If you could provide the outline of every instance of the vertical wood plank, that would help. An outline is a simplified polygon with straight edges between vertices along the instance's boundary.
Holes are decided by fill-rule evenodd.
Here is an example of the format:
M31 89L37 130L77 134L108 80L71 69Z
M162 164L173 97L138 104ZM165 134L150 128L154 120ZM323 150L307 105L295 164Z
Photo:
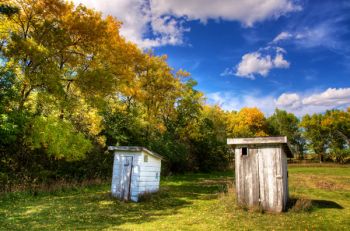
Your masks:
M248 156L242 156L241 146L236 146L235 154L236 192L238 204L252 206L260 204L263 209L268 211L281 212L285 210L288 198L287 158L281 144L271 145L258 144L260 145L248 145Z
M277 147L276 150L276 163L275 161L276 167L276 195L275 200L276 198L275 205L275 211L278 212L282 212L283 208L283 187L284 189L283 182L282 163L282 145L279 145L278 149Z
M240 205L244 205L253 206L259 204L259 181L258 162L257 149L249 147L248 150L248 155L242 157L242 152L241 148L236 148L235 153L235 161L236 183L236 187L237 203Z
M259 149L259 171L260 193L260 199L261 205L264 210L271 211L277 211L278 197L278 185L276 177L277 173L278 151L279 149L275 147L266 146Z
M288 181L288 175L287 170L288 172L287 163L287 158L286 154L282 149L282 156L281 154L282 159L283 183L283 210L286 210L286 206L288 201L289 196Z
M242 191L241 178L242 178L241 171L241 167L240 152L239 148L236 148L235 151L235 176L236 192L236 196L237 204L241 204L242 202L242 194L241 189Z

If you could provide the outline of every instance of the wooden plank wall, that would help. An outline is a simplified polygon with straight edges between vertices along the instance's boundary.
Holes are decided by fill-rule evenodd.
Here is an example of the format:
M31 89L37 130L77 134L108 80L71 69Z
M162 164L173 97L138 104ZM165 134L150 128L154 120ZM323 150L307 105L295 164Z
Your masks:
M248 156L242 156L242 146L237 146L235 150L236 191L237 199L237 203L240 205L256 206L260 204L263 209L267 211L281 212L285 209L288 198L287 160L285 153L283 151L282 145L277 144L273 145L248 145Z
M248 156L242 156L241 148L237 148L235 153L236 165L236 192L238 203L243 206L259 206L259 190L258 161L258 156L257 154L258 150L253 148L248 148Z
M281 148L275 147L261 147L259 150L259 172L260 194L260 198L261 204L263 209L269 211L274 211L278 212L282 211L282 188L283 184L282 183L281 164L280 160Z

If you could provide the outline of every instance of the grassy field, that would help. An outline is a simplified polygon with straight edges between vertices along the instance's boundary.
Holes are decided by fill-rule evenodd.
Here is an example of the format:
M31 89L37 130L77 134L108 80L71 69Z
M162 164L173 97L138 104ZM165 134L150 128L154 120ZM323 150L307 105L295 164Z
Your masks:
M161 185L161 192L140 203L127 203L118 201L109 197L109 184L68 190L51 193L40 193L36 196L26 193L13 193L0 197L0 230L137 230L350 230L350 167L310 167L290 166L289 170L290 188L290 193L293 198L301 198L305 201L312 203L312 207L307 211L298 211L294 209L282 214L261 213L256 211L247 211L236 207L233 188L226 193L227 187L233 180L233 174L229 173L203 174L193 174L163 178Z

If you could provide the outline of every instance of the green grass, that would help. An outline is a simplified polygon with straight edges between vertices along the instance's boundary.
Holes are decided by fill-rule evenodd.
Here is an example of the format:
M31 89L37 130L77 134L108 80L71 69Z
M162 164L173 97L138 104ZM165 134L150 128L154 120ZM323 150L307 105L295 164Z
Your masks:
M224 193L227 189L226 185L233 181L233 174L229 173L201 174L192 174L163 178L161 184L161 192L140 203L121 202L110 197L108 184L74 189L52 193L40 193L34 196L28 193L13 193L0 197L0 230L157 230L350 230L350 168L338 167L300 167L293 166L289 167L290 191L291 197L309 199L313 205L309 212L288 212L280 214L261 213L239 209L235 204L234 191L229 188L228 193Z

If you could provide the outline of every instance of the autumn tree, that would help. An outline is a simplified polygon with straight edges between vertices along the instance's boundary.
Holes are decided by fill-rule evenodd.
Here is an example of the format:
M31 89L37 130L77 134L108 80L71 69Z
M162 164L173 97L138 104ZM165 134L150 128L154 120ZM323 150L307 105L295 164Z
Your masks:
M101 122L102 118L99 114L99 108L105 104L104 99L109 96L114 94L122 84L135 76L134 69L135 65L134 60L142 54L134 45L126 42L119 34L120 23L111 17L103 19L99 13L80 5L76 7L71 3L61 0L43 1L21 0L15 1L7 0L7 4L20 10L11 17L6 17L1 29L7 32L1 39L1 53L5 61L5 68L14 70L18 88L19 95L16 107L18 111L27 110L37 117L41 117L40 122L49 121L44 118L59 117L65 123L69 123L73 126L62 126L68 129L74 127L74 132L83 134L89 139L97 143L104 144L104 138L98 135L102 130ZM28 125L29 129L34 131L35 126ZM58 151L57 156L62 156Z
M233 137L249 137L266 136L268 135L267 128L267 124L266 119L263 113L259 109L255 107L256 108L243 108L238 112L231 112L227 114L227 132L228 136Z

